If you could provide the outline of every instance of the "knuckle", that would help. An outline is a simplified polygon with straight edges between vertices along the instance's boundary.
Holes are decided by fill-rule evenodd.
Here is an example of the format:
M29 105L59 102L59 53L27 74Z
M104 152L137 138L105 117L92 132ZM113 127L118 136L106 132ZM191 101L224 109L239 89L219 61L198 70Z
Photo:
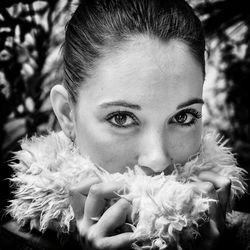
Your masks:
M99 249L97 247L98 244L97 243L97 236L95 232L95 231L90 229L86 234L86 240L88 243L88 245L95 249Z
M79 234L82 238L86 238L87 232L85 229L78 228L78 232Z
M221 184L225 187L230 187L231 185L231 180L228 178L223 178L223 184Z
M95 234L91 233L89 233L87 239L88 245L91 246L91 249L98 250L102 250L106 249L105 245L104 244L101 239L102 238L98 238Z
M87 241L91 243L92 245L96 240L96 236L94 232L92 231L94 230L88 230L90 231L86 232L86 237Z
M127 210L130 206L130 204L126 199L122 198L118 201L119 203L119 207L122 209Z
M210 226L212 229L212 238L214 242L218 241L221 235L217 225L216 226L216 222L213 220L210 221Z
M96 225L92 225L88 230L86 234L86 237L88 241L95 243L99 237L96 229Z
M83 225L82 221L80 221L76 223L77 229L80 236L84 238L86 237L87 233L86 227Z
M107 246L105 246L104 242L101 241L101 239L96 239L93 245L94 249L100 250L104 250L108 249Z
M94 196L100 196L102 193L102 184L101 184L97 183L99 184L94 184L90 187L89 194L89 195Z
M212 191L214 191L214 185L210 182L204 182L203 185L204 190L208 193Z
M217 227L214 229L213 236L214 241L217 241L220 237L220 233Z

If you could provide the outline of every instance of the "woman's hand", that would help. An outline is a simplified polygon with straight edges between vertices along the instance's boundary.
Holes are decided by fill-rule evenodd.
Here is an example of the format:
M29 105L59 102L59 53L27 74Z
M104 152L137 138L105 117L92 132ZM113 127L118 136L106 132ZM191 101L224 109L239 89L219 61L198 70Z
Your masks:
M210 171L204 171L198 176L201 182L197 184L201 190L203 190L209 197L218 201L219 202L212 202L208 211L209 215L209 221L203 225L200 229L201 238L197 242L197 249L201 249L208 250L217 249L219 245L222 236L225 230L225 221L227 208L230 202L231 181L227 178L219 175Z
M70 202L74 212L81 243L84 249L120 249L124 248L128 249L131 245L133 241L131 232L126 232L118 234L114 233L116 229L125 224L126 221L130 214L131 204L126 200L117 195L123 188L123 184L118 182L102 183L97 179L93 178L79 187L72 189L70 193ZM108 200L113 198L118 198L117 202L112 205L104 212Z
M86 249L128 249L135 240L131 237L133 232L125 232L118 234L114 231L121 226L124 225L130 215L131 205L126 199L119 199L118 193L122 190L124 184L115 182L107 183L100 183L100 179L90 179L89 181L78 187L71 190L70 197L70 202L74 211L81 242L85 250ZM200 181L200 182L195 183L195 187L207 194L207 196L218 201L219 202L212 202L209 211L209 221L203 224L199 230L201 237L197 239L191 249L213 250L218 248L220 239L224 232L225 228L225 218L228 204L230 201L230 197L231 183L229 179L209 171L204 171L198 176ZM108 200L112 199L118 197L118 201L104 212Z

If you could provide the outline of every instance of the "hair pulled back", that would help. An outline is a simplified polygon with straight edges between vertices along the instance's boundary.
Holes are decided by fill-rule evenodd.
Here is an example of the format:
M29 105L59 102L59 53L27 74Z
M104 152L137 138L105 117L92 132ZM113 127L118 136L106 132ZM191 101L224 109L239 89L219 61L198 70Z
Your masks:
M201 66L204 74L205 70L204 54L205 48L205 40L201 23L191 7L183 0L82 0L66 27L66 31L65 40L63 48L64 74L64 85L68 92L73 103L77 102L79 88L84 81L91 73L94 68L95 64L104 54L117 48L124 42L135 35L142 34L159 39L162 41L168 41L172 39L180 40L186 44L197 61Z

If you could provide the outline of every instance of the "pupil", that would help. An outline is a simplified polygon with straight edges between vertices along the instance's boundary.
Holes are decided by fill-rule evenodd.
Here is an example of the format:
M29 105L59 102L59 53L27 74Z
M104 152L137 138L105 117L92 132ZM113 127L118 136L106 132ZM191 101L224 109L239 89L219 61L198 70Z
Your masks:
M126 122L126 116L124 115L116 115L115 118L116 123L122 125Z
M176 120L180 123L184 123L186 121L187 117L187 115L185 114L179 114L178 116L177 114Z

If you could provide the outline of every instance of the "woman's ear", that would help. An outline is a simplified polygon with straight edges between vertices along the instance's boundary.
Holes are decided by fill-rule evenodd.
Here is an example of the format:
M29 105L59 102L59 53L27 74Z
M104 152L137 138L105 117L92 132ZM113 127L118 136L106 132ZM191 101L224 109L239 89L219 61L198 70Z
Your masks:
M70 102L67 90L61 85L55 85L51 90L50 94L50 98L53 109L55 114L62 129L66 135L67 136L73 140L74 140L75 136L74 125L74 114L72 105Z

